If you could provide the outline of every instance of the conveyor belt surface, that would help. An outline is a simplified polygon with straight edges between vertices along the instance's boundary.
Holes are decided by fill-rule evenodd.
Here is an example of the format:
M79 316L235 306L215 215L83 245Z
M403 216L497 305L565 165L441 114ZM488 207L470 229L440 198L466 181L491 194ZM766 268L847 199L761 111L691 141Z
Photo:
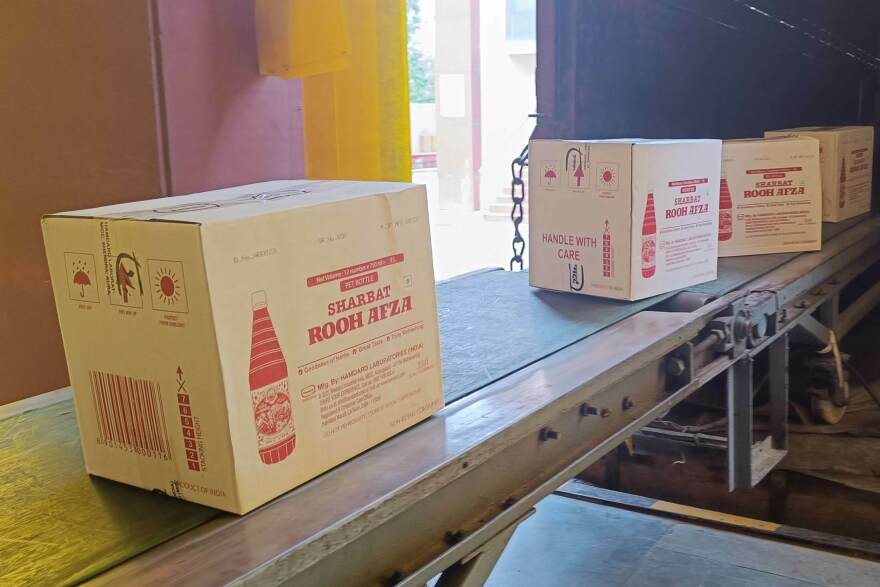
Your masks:
M634 302L629 302L529 288L527 273L491 270L467 275L440 283L437 287L445 399L448 404L625 318L648 308L677 293L673 292ZM734 290L791 260L799 254L775 254L724 258L719 260L718 278L711 282L687 288L687 290L719 296ZM823 242L864 219L860 217L841 223L823 225Z
M171 538L195 527L220 514L216 510L86 475L72 401L67 400L0 420L0 520L0 585L60 585L80 582Z
M0 420L0 497L6 505L0 513L0 584L67 584L84 580L222 514L218 511L85 475L72 402L68 400ZM669 296L661 296L633 303L529 289L526 274L495 270L468 275L438 284L438 297L443 367L447 404L650 306ZM796 254L724 259L719 263L719 280L691 289L718 295L736 288L792 259ZM826 239L844 230L860 220L826 226Z

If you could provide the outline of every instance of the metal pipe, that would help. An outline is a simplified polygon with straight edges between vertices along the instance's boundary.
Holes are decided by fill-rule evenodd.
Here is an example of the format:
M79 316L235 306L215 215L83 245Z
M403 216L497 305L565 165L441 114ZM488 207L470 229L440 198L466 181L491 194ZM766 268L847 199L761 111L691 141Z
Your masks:
M843 338L868 312L874 308L880 299L880 282L878 282L861 295L856 301L849 305L845 311L839 314L837 331L835 333L838 338Z
M717 330L713 330L708 336L694 346L694 354L699 355L709 350L724 339L724 334Z

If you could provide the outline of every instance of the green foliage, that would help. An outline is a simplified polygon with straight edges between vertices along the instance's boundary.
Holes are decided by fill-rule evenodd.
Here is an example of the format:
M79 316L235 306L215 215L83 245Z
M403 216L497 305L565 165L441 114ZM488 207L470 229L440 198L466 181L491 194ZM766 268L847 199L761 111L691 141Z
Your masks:
M432 59L423 54L419 47L414 44L414 35L421 25L420 5L419 0L407 0L407 37L410 101L412 103L434 103L434 95L433 63Z

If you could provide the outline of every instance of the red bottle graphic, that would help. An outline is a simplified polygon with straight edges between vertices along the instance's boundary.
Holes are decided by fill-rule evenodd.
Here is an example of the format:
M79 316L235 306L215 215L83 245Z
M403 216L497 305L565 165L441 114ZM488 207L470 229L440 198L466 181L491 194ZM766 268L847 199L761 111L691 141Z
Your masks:
M274 464L282 461L294 451L296 439L292 405L289 394L287 365L268 311L265 290L252 293L253 317L249 378L250 390L256 427L260 459L266 464Z
M644 216L642 230L641 265L641 273L644 278L650 278L655 274L656 266L656 236L657 232L653 190L649 191Z
M846 167L845 158L842 159L839 181L839 208L844 208L846 199L846 189L845 185L846 181Z
M719 226L718 241L725 241L730 240L733 234L733 211L732 200L728 182L726 177L722 175L720 181L719 221Z
M609 221L606 219L604 224L602 252L602 275L606 278L610 278L613 276L612 267L612 255L611 238Z

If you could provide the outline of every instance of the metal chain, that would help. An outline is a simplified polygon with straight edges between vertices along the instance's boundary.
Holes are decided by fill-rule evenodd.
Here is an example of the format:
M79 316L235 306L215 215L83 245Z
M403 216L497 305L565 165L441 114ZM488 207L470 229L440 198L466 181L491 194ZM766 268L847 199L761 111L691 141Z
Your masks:
M514 236L512 242L513 255L510 261L510 270L514 271L514 264L518 264L520 271L524 269L523 257L525 250L526 242L520 231L519 226L523 221L524 211L523 206L526 196L526 190L523 178L523 169L528 166L528 145L525 146L518 157L514 158L511 164L512 181L511 186L511 196L513 204L510 216L514 226Z

